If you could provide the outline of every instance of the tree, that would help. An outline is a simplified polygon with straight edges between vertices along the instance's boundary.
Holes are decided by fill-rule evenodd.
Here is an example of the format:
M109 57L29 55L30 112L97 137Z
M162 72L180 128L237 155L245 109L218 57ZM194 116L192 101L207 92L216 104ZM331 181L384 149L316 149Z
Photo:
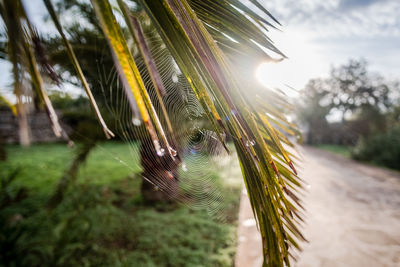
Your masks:
M312 144L324 142L327 143L344 141L345 144L354 143L360 136L364 137L375 131L384 131L387 125L385 112L388 112L392 105L392 101L390 94L396 87L385 80L381 75L369 72L367 62L362 59L358 60L351 60L347 63L338 67L332 67L330 77L323 79L315 79L311 80L302 91L304 104L301 108L302 119L307 122L308 130L308 142ZM331 115L342 118L340 122L328 124L327 119Z
M353 114L358 112L362 113L362 110L373 109L378 112L385 109L390 105L389 96L389 87L384 80L382 76L368 72L366 60L361 59L359 60L349 60L348 63L336 68L332 68L330 84L331 88L331 101L333 106L342 112L342 120L345 120L346 114Z
M231 136L238 155L253 211L258 221L263 239L264 266L280 266L289 265L289 247L298 248L295 238L299 239L303 238L297 226L300 219L298 201L295 193L301 186L292 162L282 143L290 145L283 132L291 132L287 121L280 111L279 106L285 99L269 91L254 94L248 79L235 64L235 59L245 54L271 60L260 46L282 54L270 41L264 31L278 23L266 9L256 0L249 1L260 12L255 12L246 5L236 0L215 1L211 0L159 0L143 0L130 2L144 11L137 15L126 8L124 1L118 1L120 14L128 26L128 31L123 31L108 0L92 0L92 4L97 22L107 41L129 108L128 121L134 121L128 127L133 127L140 123L142 132L148 139L147 149L154 152L167 177L156 175L154 180L148 180L166 193L170 192L169 179L174 179L174 168L180 164L182 153L177 141L178 132L167 125L173 115L156 111L155 106L167 106L163 99L157 96L163 94L157 72L163 73L161 69L153 68L148 57L153 55L146 53L143 40L137 33L144 21L148 20L154 27L161 41L159 49L167 49L188 87L184 90L191 90L213 128L215 137L226 147L223 135ZM45 0L50 13L67 48L71 61L83 85L106 135L112 135L101 116L79 64L57 18L49 0ZM126 35L134 39L146 66L141 72L128 44ZM145 82L145 72L148 76L157 97L151 97L151 91ZM2 10L10 11L8 5L12 0L2 0ZM30 49L33 43L31 38L25 42ZM27 20L22 16L13 18L17 21Z
M327 102L327 99L330 93L328 85L326 81L322 79L311 79L307 84L304 89L301 93L302 101L300 108L301 112L299 113L301 121L304 123L307 128L306 142L310 144L318 144L322 143L326 141L326 134L329 127L326 117L331 111L331 103Z

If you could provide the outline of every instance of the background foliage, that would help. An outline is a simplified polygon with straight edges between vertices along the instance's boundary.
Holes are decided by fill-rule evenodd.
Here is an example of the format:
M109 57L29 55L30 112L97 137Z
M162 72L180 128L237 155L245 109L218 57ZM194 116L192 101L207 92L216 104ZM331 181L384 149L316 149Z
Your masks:
M302 91L303 100L300 106L300 118L303 122L306 130L306 143L314 145L328 144L332 145L349 146L354 159L373 162L391 168L400 169L400 159L398 153L398 146L399 142L397 136L400 123L399 108L399 82L385 80L381 75L368 71L366 60L351 60L346 64L332 69L330 77L325 79L312 79Z

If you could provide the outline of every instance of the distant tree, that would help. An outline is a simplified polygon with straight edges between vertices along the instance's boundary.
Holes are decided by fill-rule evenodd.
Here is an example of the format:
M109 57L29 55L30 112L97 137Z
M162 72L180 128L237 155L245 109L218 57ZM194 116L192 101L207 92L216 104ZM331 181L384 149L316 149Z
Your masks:
M400 81L396 81L391 84L391 100L392 98L391 104L388 108L387 115L388 125L392 125L399 124L400 122Z
M369 72L367 62L362 59L360 60L351 60L346 64L332 69L330 82L331 86L331 102L332 106L342 113L342 121L344 122L348 119L358 122L358 133L363 136L367 136L370 132L378 129L383 131L386 127L386 122L384 114L387 110L391 103L389 96L390 89L388 84L382 76L378 74Z
M331 107L331 103L326 101L329 101L328 97L330 93L329 88L329 84L323 79L311 79L307 84L304 89L301 93L300 113L299 114L301 122L305 125L307 133L306 142L310 144L318 144L324 142L326 133L329 126L326 117L330 113Z
M377 112L386 110L390 106L389 91L389 86L382 76L378 74L369 72L367 61L363 59L357 60L351 59L349 62L336 68L332 68L331 73L331 77L328 81L330 85L331 97L332 98L331 102L332 106L342 112L342 119L345 120L346 114L350 115L365 110L373 110Z
M313 143L320 143L325 137L325 142L332 142L332 140L349 140L353 142L360 136L366 136L375 131L384 131L387 126L387 113L393 108L393 99L391 99L390 94L394 89L395 85L388 82L381 75L369 72L367 62L363 59L358 60L350 60L345 64L331 69L330 77L323 79L313 79L306 86L302 92L303 98L300 115L308 128L308 142ZM341 122L336 122L334 131L333 125L329 125L326 120L328 115L341 118Z

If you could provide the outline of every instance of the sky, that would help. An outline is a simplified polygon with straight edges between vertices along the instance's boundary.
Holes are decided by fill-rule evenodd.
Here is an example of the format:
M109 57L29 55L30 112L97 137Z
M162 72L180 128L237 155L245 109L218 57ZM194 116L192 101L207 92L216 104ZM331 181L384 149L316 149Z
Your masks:
M327 76L332 65L337 66L345 63L350 59L365 58L369 63L371 71L378 72L390 79L400 78L400 0L261 0L264 5L282 24L282 32L271 30L269 36L280 50L290 58L278 64L263 64L259 69L257 75L258 79L268 86L278 86L284 88L286 84L296 89L302 89L309 79Z
M370 69L380 73L390 79L397 79L400 75L400 0L259 0L281 23L280 31L271 29L268 35L279 49L287 55L288 59L276 64L270 63L262 64L254 75L265 85L271 87L279 87L291 95L294 91L289 86L297 90L302 89L309 79L327 76L332 65L337 66L345 63L351 58L365 58L370 64ZM50 23L43 25L42 18L45 13L45 8L41 0L24 0L32 20L39 25L39 29L52 32L53 27ZM4 92L5 88L10 86L10 70L8 65L0 62L0 92ZM242 0L248 4L248 0Z

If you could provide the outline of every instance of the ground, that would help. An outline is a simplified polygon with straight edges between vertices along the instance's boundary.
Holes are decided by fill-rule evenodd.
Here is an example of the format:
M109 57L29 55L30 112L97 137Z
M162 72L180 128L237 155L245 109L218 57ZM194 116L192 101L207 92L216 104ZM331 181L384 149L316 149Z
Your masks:
M314 148L304 147L299 150L303 156L300 175L307 181L308 185L303 197L306 210L306 223L303 227L305 236L309 242L302 244L303 252L298 254L298 261L293 265L299 267L310 267L349 266L353 267L376 266L400 266L400 173L358 163L343 157ZM243 193L239 219L239 242L236 261L236 267L245 267L262 266L261 246L254 220L251 215L250 207Z
M17 265L44 266L98 265L153 266L231 266L236 244L236 218L240 188L240 169L234 156L218 158L215 165L206 160L202 164L194 157L187 159L187 171L203 178L185 186L202 186L204 194L196 197L192 203L182 203L176 206L164 205L154 207L145 205L138 194L140 180L132 174L140 171L137 159L127 145L116 143L99 144L79 173L79 181L69 190L67 199L55 210L49 213L43 206L58 179L70 162L73 152L63 145L41 145L26 149L13 146L8 147L9 159L8 163L0 163L0 173L3 178L12 170L19 166L21 170L13 185L6 191L15 197L17 187L26 186L28 198L4 207L7 198L1 198L0 213L0 264L4 258L17 260ZM303 196L307 223L303 226L304 234L310 242L302 244L304 250L298 256L298 261L294 266L302 267L311 266L400 266L400 173L361 164L326 151L306 147L299 149L303 155L300 175L309 183ZM261 242L246 194L243 190L241 199L236 266L255 267L262 265ZM3 186L0 195L5 196Z
M8 185L0 184L0 266L162 266L232 266L236 247L236 230L241 186L240 175L231 175L230 167L236 160L234 156L215 158L205 155L191 155L185 158L186 167L181 176L182 189L187 199L174 204L154 204L144 203L140 195L140 168L136 144L129 146L123 143L108 142L98 144L89 156L88 161L82 165L76 182L71 184L61 204L53 210L48 209L46 204L58 181L72 160L75 151L62 144L36 145L25 149L18 146L7 146L9 161L0 163L0 178L4 182L14 170L19 169L18 176ZM188 179L195 174L196 179Z

